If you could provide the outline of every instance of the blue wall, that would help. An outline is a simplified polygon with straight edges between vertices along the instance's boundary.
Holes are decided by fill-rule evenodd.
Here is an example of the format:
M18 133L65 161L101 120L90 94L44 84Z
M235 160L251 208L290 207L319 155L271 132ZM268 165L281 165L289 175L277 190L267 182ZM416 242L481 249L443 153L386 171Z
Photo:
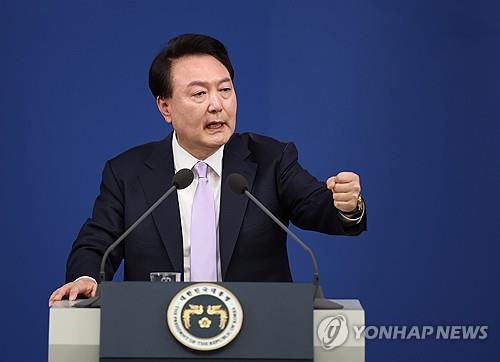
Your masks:
M300 231L319 257L325 291L329 297L361 299L368 324L431 325L488 324L487 341L368 341L367 354L369 361L448 361L492 360L499 337L498 286L500 178L499 122L500 108L500 9L497 1L358 1L273 1L251 2L221 1L150 1L0 2L0 109L2 262L1 267L1 361L41 361L46 359L48 314L47 299L52 290L63 282L66 256L83 220L88 216L98 190L101 168L107 159L136 144L162 138L170 131L159 115L147 88L147 71L152 58L169 38L183 32L203 32L219 38L228 46L236 71L236 84L239 100L238 131L252 130L297 143L302 164L318 177L325 179L343 169L360 172L369 211L369 232L357 238L331 237ZM290 250L296 280L309 280L310 262L294 245Z

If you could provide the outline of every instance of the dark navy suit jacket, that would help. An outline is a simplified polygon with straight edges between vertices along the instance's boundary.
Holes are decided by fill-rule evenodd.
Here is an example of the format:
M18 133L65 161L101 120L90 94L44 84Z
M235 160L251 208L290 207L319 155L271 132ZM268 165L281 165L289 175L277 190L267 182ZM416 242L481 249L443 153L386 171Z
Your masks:
M219 239L222 275L224 281L270 281L287 282L291 280L286 244L286 234L270 219L243 195L234 194L229 188L226 181L229 174L236 172L242 174L248 181L250 191L259 199L285 224L291 222L301 228L330 234L355 235L366 229L366 218L357 225L347 226L341 222L337 211L333 205L332 195L323 182L318 181L299 165L297 150L293 143L282 143L270 138L250 133L239 134L235 133L224 148L219 224ZM71 281L80 276L85 275L97 278L101 258L106 248L171 186L174 170L171 135L163 140L139 146L125 152L106 163L103 173L100 193L95 202L92 217L85 222L74 244L68 259L66 279ZM149 280L150 271L183 271L183 245L177 195L173 193L157 210L129 235L125 240L111 255L106 268L108 281L124 258L124 280Z

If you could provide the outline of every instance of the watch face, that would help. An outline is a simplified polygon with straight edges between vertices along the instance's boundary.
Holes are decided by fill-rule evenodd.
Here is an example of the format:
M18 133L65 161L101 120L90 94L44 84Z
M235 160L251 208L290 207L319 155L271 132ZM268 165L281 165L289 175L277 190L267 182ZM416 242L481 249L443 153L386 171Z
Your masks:
M357 212L361 212L363 207L363 201L361 195L359 195L357 201Z

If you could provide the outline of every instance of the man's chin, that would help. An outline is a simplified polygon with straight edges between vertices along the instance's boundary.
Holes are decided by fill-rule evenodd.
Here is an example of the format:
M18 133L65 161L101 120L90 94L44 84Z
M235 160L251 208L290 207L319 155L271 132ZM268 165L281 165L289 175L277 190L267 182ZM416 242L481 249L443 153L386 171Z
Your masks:
M219 132L209 134L208 138L207 143L211 145L211 147L215 147L218 148L222 146L228 142L233 132L226 129L226 130Z

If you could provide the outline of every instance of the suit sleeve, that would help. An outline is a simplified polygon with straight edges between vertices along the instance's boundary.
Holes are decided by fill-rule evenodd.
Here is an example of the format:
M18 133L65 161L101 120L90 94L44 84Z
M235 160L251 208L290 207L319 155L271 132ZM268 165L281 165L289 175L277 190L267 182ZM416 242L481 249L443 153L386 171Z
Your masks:
M73 245L67 262L66 277L66 282L69 282L83 275L92 277L98 280L100 265L102 257L107 247L123 233L123 215L124 211L123 204L123 192L122 188L114 173L110 162L108 161L105 166L103 171L100 192L95 202L93 210L92 217L85 222L80 231ZM123 256L123 250L119 245L110 255L106 267L106 280L111 279L119 265Z
M359 234L366 229L366 212L360 223L353 225L348 225L342 222L339 215L339 211L334 207L331 191L327 188L325 182L320 182L306 171L298 162L298 153L294 143L288 143L284 148L279 165L277 184L281 201L290 212L290 219L293 224L303 229L316 231L329 234L344 235L355 235Z

